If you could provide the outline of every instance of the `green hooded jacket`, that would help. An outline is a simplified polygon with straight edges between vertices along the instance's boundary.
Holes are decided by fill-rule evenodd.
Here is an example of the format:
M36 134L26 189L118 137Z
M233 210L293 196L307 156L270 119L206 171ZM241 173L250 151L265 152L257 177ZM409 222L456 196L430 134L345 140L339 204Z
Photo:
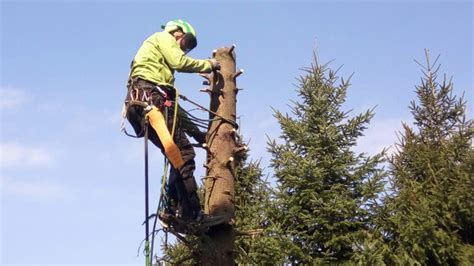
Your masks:
M138 77L155 83L159 85L173 86L174 82L174 70L181 72L187 72L191 73L200 72L210 72L212 67L209 60L197 60L186 56L179 46L174 37L169 33L164 31L153 34L144 41L134 58L134 62L131 71L131 77L133 78Z

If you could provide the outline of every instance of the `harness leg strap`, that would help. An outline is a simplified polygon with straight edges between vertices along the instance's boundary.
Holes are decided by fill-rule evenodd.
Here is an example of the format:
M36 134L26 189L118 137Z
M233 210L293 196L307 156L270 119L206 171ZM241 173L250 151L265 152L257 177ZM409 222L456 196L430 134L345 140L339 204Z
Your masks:
M175 169L180 169L184 164L181 153L178 147L175 143L168 129L163 115L155 106L151 106L151 110L149 110L146 116L148 117L150 124L153 128L157 134L164 148L166 156L169 160Z

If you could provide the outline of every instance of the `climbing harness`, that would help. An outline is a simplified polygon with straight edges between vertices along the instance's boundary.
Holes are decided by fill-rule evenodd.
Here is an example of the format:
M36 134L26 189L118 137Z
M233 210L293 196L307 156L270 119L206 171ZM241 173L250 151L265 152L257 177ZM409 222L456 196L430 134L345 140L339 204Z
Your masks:
M137 137L130 134L126 131L125 124L125 119L127 115L128 108L134 105L141 106L146 113L144 118L147 124L148 122L155 131L163 146L167 158L168 158L175 169L180 169L184 164L180 150L173 139L175 126L177 118L177 102L175 105L175 109L172 130L172 134L170 134L167 124L162 112L154 105L150 104L151 98L145 90L142 90L141 97L138 88L134 88L132 83L129 90L130 99L125 102L122 112L122 122L121 129L127 136ZM162 96L164 98L163 109L168 109L172 104L167 95L159 86L155 86L155 88ZM178 98L178 93L176 93L176 98Z

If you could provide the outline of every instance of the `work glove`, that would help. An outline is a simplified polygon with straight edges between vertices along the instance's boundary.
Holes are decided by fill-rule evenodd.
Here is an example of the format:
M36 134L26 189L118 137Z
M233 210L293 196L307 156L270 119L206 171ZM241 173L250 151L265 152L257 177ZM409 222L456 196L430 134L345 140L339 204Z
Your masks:
M211 67L212 71L219 70L221 69L221 65L220 64L216 59L213 58L208 61L211 63Z

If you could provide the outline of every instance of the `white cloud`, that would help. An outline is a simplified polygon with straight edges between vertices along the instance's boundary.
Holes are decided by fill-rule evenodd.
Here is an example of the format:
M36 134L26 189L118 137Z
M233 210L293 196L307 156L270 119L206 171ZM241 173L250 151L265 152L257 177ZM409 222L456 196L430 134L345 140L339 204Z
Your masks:
M19 106L27 100L27 95L24 91L17 89L1 88L0 91L0 110L12 109L18 106Z
M42 148L32 147L27 147L20 144L14 143L2 143L0 146L0 166L2 167L29 166L48 166L54 164L54 159L50 151L46 150Z
M68 194L66 189L62 185L46 181L37 181L15 180L11 178L1 177L1 181L0 185L2 192L5 196L11 196L25 200L34 201L48 201L68 198L71 194Z

